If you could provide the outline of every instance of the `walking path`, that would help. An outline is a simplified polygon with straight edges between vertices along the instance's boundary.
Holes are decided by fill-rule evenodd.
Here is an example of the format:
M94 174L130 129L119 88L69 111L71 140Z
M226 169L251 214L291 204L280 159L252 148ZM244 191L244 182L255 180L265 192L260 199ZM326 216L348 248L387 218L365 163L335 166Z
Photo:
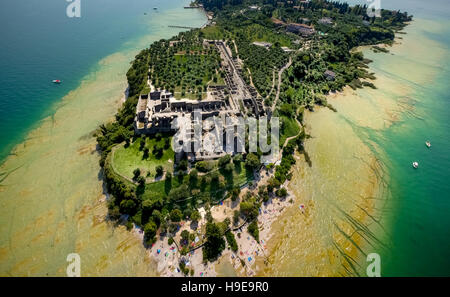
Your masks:
M289 57L289 59L288 63L281 68L278 73L278 80L277 91L276 96L271 108L271 112L273 113L275 109L277 102L279 98L281 82L281 78L284 71L291 66L292 62L292 57Z

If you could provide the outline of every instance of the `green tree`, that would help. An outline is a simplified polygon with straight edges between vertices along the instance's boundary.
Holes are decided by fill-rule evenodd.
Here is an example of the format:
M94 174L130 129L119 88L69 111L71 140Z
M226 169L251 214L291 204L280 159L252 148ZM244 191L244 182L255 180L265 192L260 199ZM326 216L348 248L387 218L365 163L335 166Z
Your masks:
M254 237L257 242L259 242L259 231L258 226L256 221L252 221L248 226L248 229L247 229L250 234Z
M169 199L172 201L177 201L185 199L189 196L189 190L187 185L186 184L182 184L182 185L176 188L171 189L168 195Z
M224 172L228 173L228 174L232 172L234 167L233 168L233 164L229 163L227 163L224 168L223 167Z
M225 248L225 241L221 232L221 230L217 223L210 222L206 224L206 241L203 250L203 257L205 261L207 260L211 261L216 259L221 253Z
M239 197L240 192L241 190L239 186L235 186L231 191L231 197L232 201L236 201Z
M211 169L207 162L205 161L200 161L196 163L195 167L198 171L203 172L207 172L211 170Z
M183 230L181 233L181 237L180 244L183 245L188 245L189 243L189 235L190 235L188 230Z
M219 158L218 163L219 167L223 167L222 168L229 163L230 163L231 159L231 156L227 154L228 155L222 156L224 157Z
M170 213L170 217L171 221L176 222L180 222L182 218L182 214L181 210L177 209L173 209Z
M190 218L193 223L198 223L198 222L201 218L201 217L200 213L196 210L194 210L191 214Z
M178 170L181 171L186 171L188 167L188 161L185 159L184 159L180 161L177 167Z
M161 222L163 218L161 213L158 209L154 209L152 213L152 218L155 223L159 225Z
M249 168L254 169L255 169L260 165L260 161L258 156L257 155L253 153L249 153L246 157L245 165Z
M243 161L243 157L242 154L236 154L233 158L233 163L237 165L238 164L239 164Z
M195 185L198 179L198 170L194 168L194 169L191 170L189 174L189 181L192 182L190 183Z
M233 233L231 231L227 231L225 234L226 239L230 248L233 252L237 252L238 248L238 246L235 238Z
M139 183L139 186L143 187L145 184L145 177L141 176L140 175L137 179L138 185Z
M236 210L235 210L233 214L233 224L236 225L239 223L240 216L240 212Z
M133 215L136 211L136 204L133 200L129 199L127 200L122 200L120 203L121 214L122 213Z
M141 174L141 170L138 168L137 168L133 170L133 179L136 180Z
M162 176L164 171L163 167L161 165L157 165L155 169L156 169L156 177Z
M157 230L157 226L155 222L151 221L150 221L145 225L144 230L144 239L145 239L147 243L153 243L156 235Z
M287 192L286 188L281 188L277 190L276 193L278 197L282 197L283 198L287 196Z
M248 219L254 219L258 216L259 212L259 204L254 197L251 198L246 200L240 203L240 210L241 214L245 216Z

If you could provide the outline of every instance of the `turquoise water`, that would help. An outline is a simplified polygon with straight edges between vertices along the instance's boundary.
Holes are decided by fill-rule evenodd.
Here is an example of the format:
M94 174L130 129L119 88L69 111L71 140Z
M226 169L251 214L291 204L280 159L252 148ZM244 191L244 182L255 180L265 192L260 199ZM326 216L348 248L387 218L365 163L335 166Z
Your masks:
M449 112L450 108L448 61L443 61L446 70L442 71L441 76L431 86L417 86L417 94L422 100L415 103L415 116L406 116L403 121L397 124L384 135L384 139L379 142L384 148L390 160L389 170L392 180L391 188L393 200L393 204L391 216L392 226L392 251L387 252L387 262L386 273L390 275L450 275L450 188L449 184L450 176L450 158L449 154L450 138ZM417 160L420 165L418 170L411 170L410 162ZM424 140L431 140L432 148L428 150L424 144Z
M418 24L414 26L414 30L434 42L429 49L429 56L426 52L416 55L406 53L380 56L368 53L369 58L377 57L371 66L376 72L399 82L410 90L407 98L394 98L403 101L412 108L403 112L398 120L390 127L381 131L366 130L371 140L379 146L381 150L378 155L386 167L389 177L387 188L389 201L383 211L386 249L381 253L382 265L382 276L450 276L450 158L449 154L450 140L450 29L448 25L450 20L450 8L447 1L441 0L425 1L398 0L394 1L380 1L383 8L402 10L414 15ZM423 68L432 69L436 74L431 80L419 85L413 77L420 77ZM437 50L442 54L438 61L431 59ZM411 165L413 161L419 161L420 169L414 170ZM426 140L430 140L433 146L429 150L424 144ZM406 27L406 32L413 29ZM407 40L408 35L402 37ZM416 49L412 47L411 53Z
M384 150L389 159L388 168L391 180L390 186L392 201L388 215L392 228L390 232L391 248L385 252L386 260L385 275L411 275L415 276L424 275L450 275L450 170L450 158L449 154L450 140L450 88L449 81L450 69L449 56L447 51L447 59L443 60L437 78L429 85L409 85L414 91L414 96L408 100L414 100L414 109L412 113L404 114L401 120L375 140ZM445 36L433 36L437 41L449 45L448 38L450 31L446 30ZM412 170L411 161L418 161L420 165L419 170ZM424 143L427 139L431 141L432 146L429 150Z
M5 0L0 2L0 36L1 40L0 59L0 160L4 159L15 145L21 142L29 131L42 119L54 112L56 102L80 84L82 78L91 71L93 66L102 58L127 47L137 46L130 41L149 33L148 21L156 14L162 14L171 9L184 5L186 1L138 0L99 0L91 1L81 0L81 18L67 18L66 13L67 2L59 0L32 1L28 0ZM62 79L62 85L51 84L52 79ZM154 6L158 7L157 11L152 10Z

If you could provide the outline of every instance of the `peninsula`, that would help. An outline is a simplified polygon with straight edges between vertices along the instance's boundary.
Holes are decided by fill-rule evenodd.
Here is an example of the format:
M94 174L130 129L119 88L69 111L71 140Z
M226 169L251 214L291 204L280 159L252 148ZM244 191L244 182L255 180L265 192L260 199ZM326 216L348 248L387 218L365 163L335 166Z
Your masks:
M295 163L294 152L298 151L308 157L303 145L307 136L302 125L304 109L313 110L316 105L324 106L336 111L325 99L329 92L341 91L346 85L352 88L373 87L375 76L367 71L369 62L356 48L363 45L373 46L376 51L379 44L391 44L397 32L406 26L412 17L400 11L380 10L379 15L368 13L367 7L320 0L268 1L197 0L193 5L205 10L210 18L207 26L181 33L167 40L159 40L140 52L127 73L128 85L128 97L112 122L103 124L96 133L101 155L100 163L109 197L108 206L110 219L142 233L144 243L155 256L160 274L167 275L214 275L214 268L209 265L228 252L234 265L245 267L255 262L254 256L246 256L238 247L244 245L258 256L264 257L264 237L257 218L268 210L274 215L266 218L264 231L284 206L293 201L284 185L291 177L291 166ZM251 128L247 123L241 131L234 128L241 118L260 120L270 118L279 118L279 153L267 161L267 154L259 150L250 153L248 140L245 136ZM183 135L181 149L175 150L181 126L173 124L182 120L195 121L197 115L201 121L220 121L224 131L218 131L211 126L203 127L200 134L203 138L231 140L231 149L225 149L226 144L212 142L213 150L199 152L188 148L196 146L194 132ZM199 273L197 265L205 265Z

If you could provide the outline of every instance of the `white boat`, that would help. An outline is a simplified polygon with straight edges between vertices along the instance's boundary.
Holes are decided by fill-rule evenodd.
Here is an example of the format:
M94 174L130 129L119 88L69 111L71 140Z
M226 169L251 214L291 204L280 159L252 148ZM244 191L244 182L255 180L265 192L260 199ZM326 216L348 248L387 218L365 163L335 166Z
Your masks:
M62 82L61 81L57 79L56 79L51 82L56 83L58 84Z
M417 169L419 165L418 162L416 162L416 161L412 163L412 166Z
M431 146L431 143L428 141L425 142L425 143L428 148L432 147Z

